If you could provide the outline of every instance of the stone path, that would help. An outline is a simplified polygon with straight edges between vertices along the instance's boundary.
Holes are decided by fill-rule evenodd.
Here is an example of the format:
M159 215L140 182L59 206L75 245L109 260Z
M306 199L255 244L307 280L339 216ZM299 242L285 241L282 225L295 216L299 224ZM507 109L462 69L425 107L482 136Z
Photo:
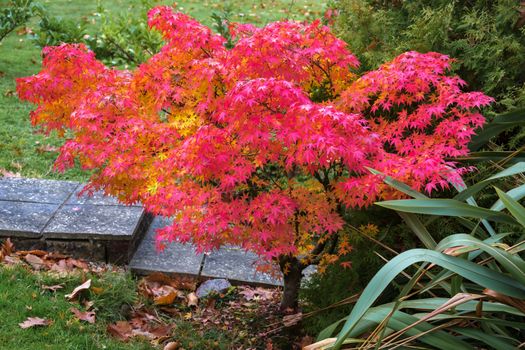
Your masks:
M193 246L188 244L172 243L162 252L156 251L154 236L155 229L168 225L170 220L160 217L153 218L139 206L127 206L120 204L113 198L96 193L93 197L77 196L84 185L77 182L33 179L7 178L0 178L0 239L10 237L18 249L41 249L60 252L82 258L129 265L130 269L137 274L146 274L158 271L169 274L191 276L199 279L222 278L228 279L233 283L247 283L257 285L281 285L282 281L256 271L255 266L256 256L233 246L225 247L208 254L197 254Z

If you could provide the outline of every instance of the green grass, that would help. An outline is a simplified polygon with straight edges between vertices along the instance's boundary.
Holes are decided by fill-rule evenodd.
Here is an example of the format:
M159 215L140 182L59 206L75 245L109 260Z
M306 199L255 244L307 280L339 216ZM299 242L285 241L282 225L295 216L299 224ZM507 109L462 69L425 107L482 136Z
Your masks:
M0 173L5 170L27 177L86 180L88 175L77 167L62 173L55 173L52 168L57 153L46 151L44 146L60 146L63 141L52 135L47 137L35 132L29 121L29 114L34 106L19 101L15 92L15 79L37 73L41 65L40 50L24 36L12 33L0 43ZM260 25L283 18L304 19L312 20L319 17L324 7L324 2L309 0L240 1L242 0L228 1L213 0L208 1L194 0L178 1L178 9L193 16L208 25L212 23L211 16L212 12L220 12L227 7L232 8L232 21L248 22ZM79 22L92 20L97 8L97 0L43 0L42 2L52 15ZM139 4L140 0L103 0L102 5L111 13L119 13L132 10ZM157 2L171 4L174 2L165 0ZM37 20L33 20L28 26L35 26Z
M263 349L268 338L260 338L256 335L268 325L268 311L261 312L257 305L252 302L248 305L236 295L217 297L216 312L207 313L206 300L202 300L199 309L194 309L182 303L176 303L169 306L173 309L178 309L177 313L167 314L153 304L152 300L138 294L137 281L128 273L121 271L108 271L101 273L83 273L79 270L70 274L60 276L56 273L32 271L27 265L0 265L0 349L31 350L35 349L56 350L127 349L131 350L162 349L162 344L155 347L145 339L136 338L125 343L112 337L106 330L108 325L120 320L129 320L131 307L146 310L160 319L166 324L174 324L171 335L162 342L176 341L184 350L206 350ZM85 280L92 279L92 288L82 295L81 301L88 300L94 303L92 310L96 312L96 323L92 324L77 320L70 310L72 306L84 312L84 307L80 302L66 300L65 296ZM52 320L52 324L48 326L23 329L18 325L29 317L36 317ZM44 290L43 285L47 286L60 285L64 286L55 292ZM206 325L201 322L203 314L210 320ZM236 302L235 308L230 306L229 301Z
M91 349L152 349L150 345L145 342L122 343L110 337L106 332L107 323L119 318L119 310L122 303L131 302L135 299L135 286L130 276L119 273L105 273L102 277L88 276L93 279L93 285L101 288L105 291L99 295L92 295L97 314L97 320L95 324L77 321L69 310L72 307L83 308L77 304L67 301L64 295L70 292L82 282L80 274L61 278L48 273L33 273L20 266L12 267L2 266L0 272L0 349L15 349L19 350L48 349L86 350ZM25 329L20 328L18 324L24 321L29 317L38 317L54 320L50 326ZM64 288L55 292L41 290L43 285L55 285L63 284Z

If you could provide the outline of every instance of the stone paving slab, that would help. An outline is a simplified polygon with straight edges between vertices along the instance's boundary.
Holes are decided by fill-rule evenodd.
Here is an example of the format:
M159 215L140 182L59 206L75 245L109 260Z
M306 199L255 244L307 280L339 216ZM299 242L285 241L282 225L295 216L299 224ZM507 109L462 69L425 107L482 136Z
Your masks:
M237 247L223 247L215 251L206 256L204 266L202 272L202 276L208 278L226 278L234 282L280 286L282 285L281 279L276 279L265 273L257 272L255 264L258 260L257 254L245 251Z
M23 202L4 201L0 200L0 236L11 236L29 238L38 238L42 236L42 230L59 206L58 204L47 204Z
M79 184L78 182L35 179L13 178L0 178L0 200L9 201L17 201L43 203L60 204L64 202L77 188Z
M117 206L81 205L63 205L56 213L43 231L44 238L63 239L98 239L103 240L126 239L131 239L135 233L144 214L144 209L139 207Z
M65 204L70 205L85 205L83 204L92 205L121 205L115 197L105 196L103 192L99 191L93 193L93 195L89 195L88 193L84 193L79 197L80 193L84 187L84 184L79 184L73 193L65 203Z
M203 254L197 254L192 245L173 242L169 244L163 251L156 250L155 234L155 230L166 226L170 224L170 220L162 217L155 217L149 229L130 262L129 267L134 273L141 274L146 274L154 272L162 272L168 274L176 274L193 276L198 277L203 259Z

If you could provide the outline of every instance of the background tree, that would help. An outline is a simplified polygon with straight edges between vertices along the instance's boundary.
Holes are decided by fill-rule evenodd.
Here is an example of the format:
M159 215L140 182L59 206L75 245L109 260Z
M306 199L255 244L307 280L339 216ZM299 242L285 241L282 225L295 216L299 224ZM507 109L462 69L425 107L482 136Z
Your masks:
M463 80L446 74L452 60L441 54L408 52L375 70L359 77L354 72L359 62L347 49L345 44L317 21L311 24L288 21L271 23L263 28L237 24L230 25L232 49L225 49L226 40L191 18L168 7L156 7L149 12L149 25L162 33L165 43L160 51L133 71L111 69L96 60L94 54L80 44L44 48L43 70L38 75L17 80L19 97L37 104L38 108L32 113L32 122L47 132L55 130L68 137L57 160L57 169L69 168L77 160L83 168L95 170L86 191L101 189L127 203L142 202L151 213L174 218L173 225L158 231L159 246L170 240L191 241L202 251L215 249L224 244L235 244L255 252L265 261L276 261L284 275L283 308L295 308L303 268L311 264L329 264L351 249L345 234L346 209L367 206L379 198L394 198L400 195L382 184L381 177L369 173L368 166L429 192L455 181L464 170L447 158L468 154L467 144L474 132L485 120L476 110L492 100L479 92L462 93ZM273 265L265 264L260 267L269 271Z
M350 48L362 62L361 70L375 69L384 62L408 50L423 52L435 51L446 54L456 59L453 65L453 71L467 81L470 89L483 91L494 98L496 102L486 112L491 115L525 107L525 2L517 0L504 0L488 1L484 0L468 1L428 0L418 1L337 0L330 2L331 12L337 14L333 20L335 32L348 43ZM517 128L495 140L498 145L515 150L524 144L525 136L525 128Z

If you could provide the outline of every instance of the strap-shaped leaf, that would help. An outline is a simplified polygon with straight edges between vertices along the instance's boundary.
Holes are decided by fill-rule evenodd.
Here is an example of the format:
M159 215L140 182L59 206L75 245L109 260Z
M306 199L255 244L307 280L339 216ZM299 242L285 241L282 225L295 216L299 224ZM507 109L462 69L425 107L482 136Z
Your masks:
M476 238L466 234L455 234L445 238L436 246L436 250L442 251L448 248L461 246L474 247L485 252L491 256L502 265L502 267L516 279L525 285L525 262L519 256L515 256L501 249L492 246Z
M378 202L376 204L383 207L403 212L432 215L436 215L458 217L471 217L505 223L514 225L518 223L509 215L499 212L477 207L452 199L410 199L408 200L397 200Z
M517 187L505 193L508 195L508 196L517 201L521 200L521 199L525 198L525 184L522 185ZM492 207L490 208L491 210L500 211L504 209L505 207L500 198L498 201L494 203Z
M473 185L462 191L453 198L460 201L463 201L479 192L489 185L493 182L499 179L525 172L525 162L520 162L496 174Z
M352 310L339 335L336 343L333 348L339 350L345 339L356 326L370 307L393 279L402 271L406 268L416 263L425 262L429 262L450 270L463 277L481 286L515 298L525 298L525 286L517 281L497 272L463 259L447 255L434 251L426 249L413 249L402 253L395 257L384 266L378 272L372 279L362 293L361 296Z
M525 208L522 206L514 199L504 192L497 188L496 189L497 193L504 205L507 209L516 219L525 229Z
M449 160L454 161L459 161L473 163L485 162L489 161L498 162L504 162L507 164L513 164L525 161L525 151L495 151L473 152L467 156L452 158Z

